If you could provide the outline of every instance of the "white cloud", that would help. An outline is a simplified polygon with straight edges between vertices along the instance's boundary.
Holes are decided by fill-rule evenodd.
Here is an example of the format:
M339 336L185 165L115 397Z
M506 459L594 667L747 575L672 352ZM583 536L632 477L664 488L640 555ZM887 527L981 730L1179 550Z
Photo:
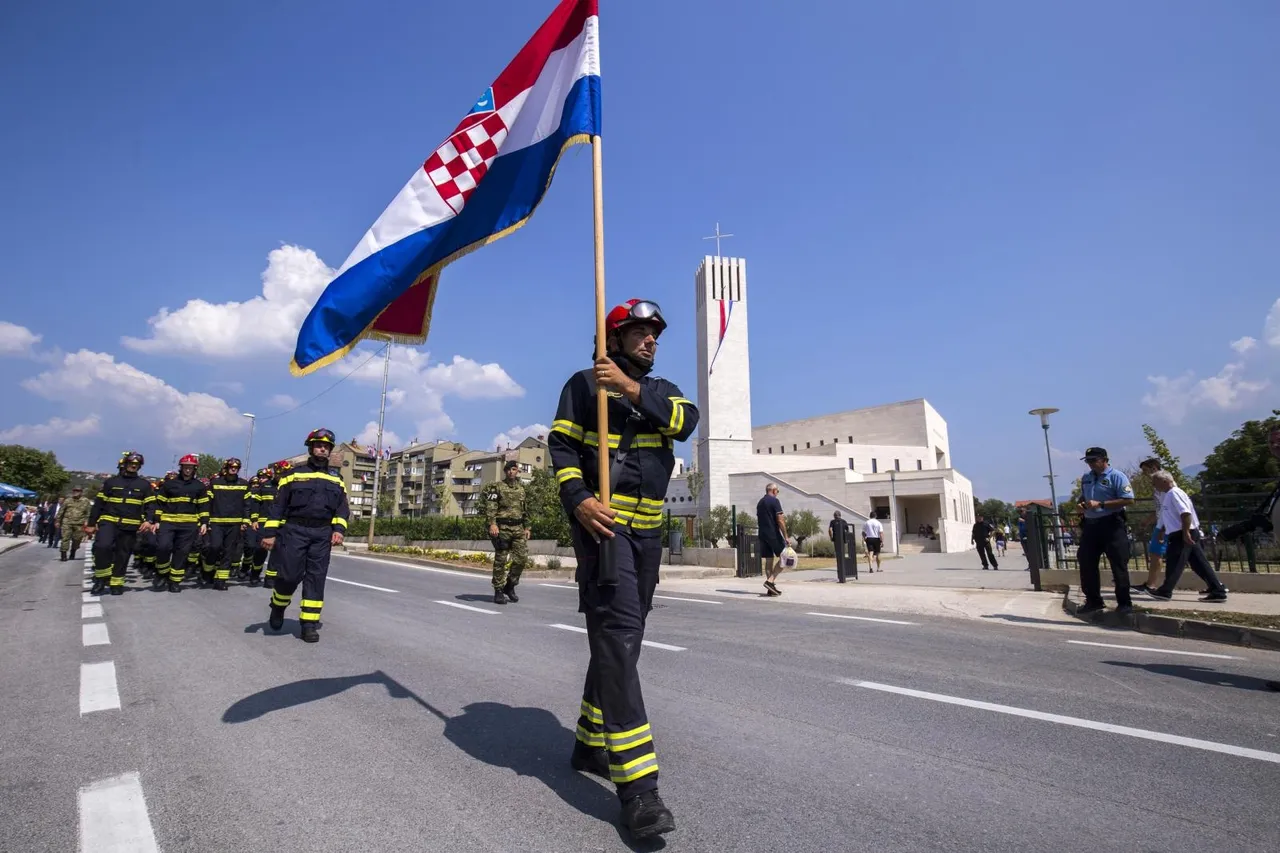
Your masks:
M1239 354L1244 354L1254 349L1257 344L1257 340L1250 336L1244 336L1230 344L1231 348Z
M242 382L231 380L221 380L211 382L207 385L210 389L231 394L242 394L245 389Z
M1269 311L1264 324L1264 337L1268 345L1272 347L1280 347L1280 299L1277 299Z
M158 427L170 445L186 444L193 436L204 439L245 429L240 413L220 398L198 392L183 393L156 377L104 353L81 350L63 356L57 367L21 382L25 389L38 396L83 408L88 404L96 408L111 407L132 418L134 423L149 428Z
M508 446L515 446L528 437L545 437L549 434L550 428L544 424L536 423L526 426L515 426L495 436L490 446L499 449L504 449Z
M140 352L205 356L217 358L237 358L292 351L302 322L319 295L336 273L311 250L292 245L286 245L269 252L267 269L261 274L263 293L242 302L211 303L197 298L174 311L164 308L148 320L152 336L145 338L124 337L122 341L125 346Z
M33 355L33 347L42 340L42 335L36 334L25 327L5 321L0 321L0 356L28 356Z
M1172 424L1180 423L1193 408L1204 407L1227 411L1239 410L1256 396L1271 385L1268 379L1253 380L1242 377L1244 363L1227 364L1216 376L1197 380L1193 372L1188 372L1179 377L1155 376L1147 377L1155 389L1143 396L1143 404L1163 414Z
M19 425L0 432L0 442L25 443L42 446L53 440L61 438L77 438L97 434L100 430L100 417L96 414L92 414L80 420L68 420L58 417L51 418L47 423L34 425Z
M299 405L299 401L291 395L285 394L274 394L266 401L268 406L281 410L289 410L295 408Z
M370 421L356 437L355 441L360 446L371 446L376 448L378 425L376 421ZM382 448L398 449L406 445L397 434L384 426Z

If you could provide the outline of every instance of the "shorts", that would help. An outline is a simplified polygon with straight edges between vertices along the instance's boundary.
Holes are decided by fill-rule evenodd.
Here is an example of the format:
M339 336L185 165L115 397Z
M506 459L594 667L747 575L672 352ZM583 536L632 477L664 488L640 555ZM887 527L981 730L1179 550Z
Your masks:
M1149 554L1156 556L1162 557L1166 554L1167 541L1167 537L1163 540L1159 540L1159 531L1154 529L1149 540L1147 550Z
M786 544L782 541L780 537L774 537L758 536L761 557L767 560L780 557L782 552L786 548Z
M882 539L879 537L869 537L864 540L868 554L880 555L882 546Z

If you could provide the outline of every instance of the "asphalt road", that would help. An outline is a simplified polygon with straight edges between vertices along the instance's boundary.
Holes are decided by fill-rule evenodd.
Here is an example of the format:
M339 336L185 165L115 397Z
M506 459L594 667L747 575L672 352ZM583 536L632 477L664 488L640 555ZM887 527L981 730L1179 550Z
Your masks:
M494 606L486 578L366 558L334 557L319 645L301 644L292 607L284 635L265 631L268 593L260 589L150 593L135 579L124 596L85 601L83 563L59 563L54 552L31 544L0 559L0 851L468 851L612 851L632 848L616 829L617 801L608 785L567 767L587 650L580 626L574 589L530 580L518 605ZM641 667L662 772L661 790L679 825L664 843L672 851L1219 851L1280 849L1280 695L1263 690L1263 679L1280 677L1280 654L1083 628L1079 633L798 605L751 595L715 599L682 594L656 601Z

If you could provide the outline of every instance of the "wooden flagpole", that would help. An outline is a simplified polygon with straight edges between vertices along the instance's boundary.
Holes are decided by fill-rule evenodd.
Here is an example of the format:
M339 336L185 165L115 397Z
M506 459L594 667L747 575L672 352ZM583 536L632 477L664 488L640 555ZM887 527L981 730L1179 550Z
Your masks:
M598 360L606 357L606 313L603 220L603 198L601 136L595 134L592 138L595 282L596 324L596 347L595 356ZM611 495L609 447L608 398L606 388L597 386L597 433L599 437L599 453L598 480L601 503L608 509Z

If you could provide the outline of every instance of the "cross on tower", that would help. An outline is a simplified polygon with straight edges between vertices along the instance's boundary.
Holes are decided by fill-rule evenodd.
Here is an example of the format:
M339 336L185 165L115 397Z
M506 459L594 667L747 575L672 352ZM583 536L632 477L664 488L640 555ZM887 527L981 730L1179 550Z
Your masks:
M704 240L716 240L716 257L721 258L720 247L720 240L736 236L732 234L725 234L721 233L719 224L717 221L715 228L715 234L711 236L703 237Z

